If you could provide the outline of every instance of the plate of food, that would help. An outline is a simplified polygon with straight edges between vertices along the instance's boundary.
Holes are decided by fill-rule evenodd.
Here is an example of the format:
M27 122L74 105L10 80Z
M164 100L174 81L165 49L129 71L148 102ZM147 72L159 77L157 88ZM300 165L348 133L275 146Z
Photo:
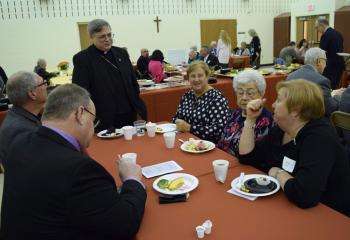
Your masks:
M191 153L202 153L210 151L214 149L215 149L215 144L209 141L203 140L196 140L192 138L188 139L190 140L184 142L180 147L183 151Z
M169 123L167 124L158 124L156 127L156 133L163 133L176 131L176 124Z
M168 195L175 195L187 193L193 190L197 187L199 183L198 179L194 176L189 174L183 173L174 173L170 174L164 175L156 179L153 183L153 187L157 192Z
M272 73L273 72L267 69L261 69L263 70L259 70L258 72L263 75L268 75Z
M294 63L290 64L287 68L287 69L292 70L296 70L300 68L301 66L301 65L297 63Z
M152 80L142 79L141 79L137 80L137 81L140 86L150 86L156 83Z
M280 189L280 185L278 181L274 178L266 175L260 174L251 174L247 175L244 175L240 184L240 177L235 178L231 183L231 187L238 192L245 195L255 197L269 196L275 193Z
M120 129L113 128L109 128L109 129L104 130L98 133L97 134L98 137L103 138L117 138L123 136L123 131Z

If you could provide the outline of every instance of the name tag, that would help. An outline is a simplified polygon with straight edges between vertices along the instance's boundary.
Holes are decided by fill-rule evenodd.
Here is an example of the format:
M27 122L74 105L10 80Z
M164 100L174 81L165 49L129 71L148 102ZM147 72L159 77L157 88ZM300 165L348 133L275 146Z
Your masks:
M286 171L290 173L292 173L295 167L296 161L285 156L283 159L282 168Z

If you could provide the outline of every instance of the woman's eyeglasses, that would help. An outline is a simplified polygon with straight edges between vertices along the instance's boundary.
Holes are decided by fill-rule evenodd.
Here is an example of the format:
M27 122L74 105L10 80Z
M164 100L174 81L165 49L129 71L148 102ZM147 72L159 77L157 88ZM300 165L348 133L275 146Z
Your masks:
M237 90L236 92L237 96L241 97L245 95L244 94L250 98L256 96L257 92L258 91L252 90L246 90L248 91L241 90Z

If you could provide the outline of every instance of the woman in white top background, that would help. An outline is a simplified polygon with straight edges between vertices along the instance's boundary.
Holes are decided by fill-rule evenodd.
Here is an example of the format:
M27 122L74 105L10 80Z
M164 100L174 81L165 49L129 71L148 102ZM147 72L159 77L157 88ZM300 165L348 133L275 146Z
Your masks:
M231 52L231 40L227 31L223 30L220 31L219 39L217 45L217 56L221 67L223 68L227 68L228 66L230 56Z

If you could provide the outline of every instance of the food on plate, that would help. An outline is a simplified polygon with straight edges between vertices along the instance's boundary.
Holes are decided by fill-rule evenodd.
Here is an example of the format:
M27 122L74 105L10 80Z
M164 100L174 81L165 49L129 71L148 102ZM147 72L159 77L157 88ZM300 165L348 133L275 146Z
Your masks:
M265 186L269 184L270 184L270 180L268 178L264 177L258 177L257 179L256 177L256 182L260 185Z
M106 132L101 135L103 136L116 136L118 133L117 129L112 127L112 128L107 129L107 131Z
M191 151L202 151L208 149L208 146L204 141L200 140L196 140L192 138L190 138L186 147L186 150Z
M240 190L243 192L249 193L249 189L244 185L242 183L242 187L241 185Z
M263 75L266 75L271 74L271 71L270 71L266 69L261 69L263 70L259 70L259 73Z
M295 69L299 69L301 65L297 63L295 63L291 64L289 67L288 65L288 69L295 70Z
M163 129L159 127L156 127L156 131L159 132L163 132Z
M157 185L160 189L164 189L168 187L169 185L169 181L165 179L160 179L157 184Z
M184 179L183 177L179 177L169 182L169 184L167 188L172 191L175 190L176 190L182 186L184 185Z
M177 70L175 66L170 65L166 65L165 67L165 71L173 71Z
M166 179L161 179L157 182L157 186L161 189L167 189L171 191L177 190L178 189L182 186L183 186L185 182L183 177L179 177L170 181Z

